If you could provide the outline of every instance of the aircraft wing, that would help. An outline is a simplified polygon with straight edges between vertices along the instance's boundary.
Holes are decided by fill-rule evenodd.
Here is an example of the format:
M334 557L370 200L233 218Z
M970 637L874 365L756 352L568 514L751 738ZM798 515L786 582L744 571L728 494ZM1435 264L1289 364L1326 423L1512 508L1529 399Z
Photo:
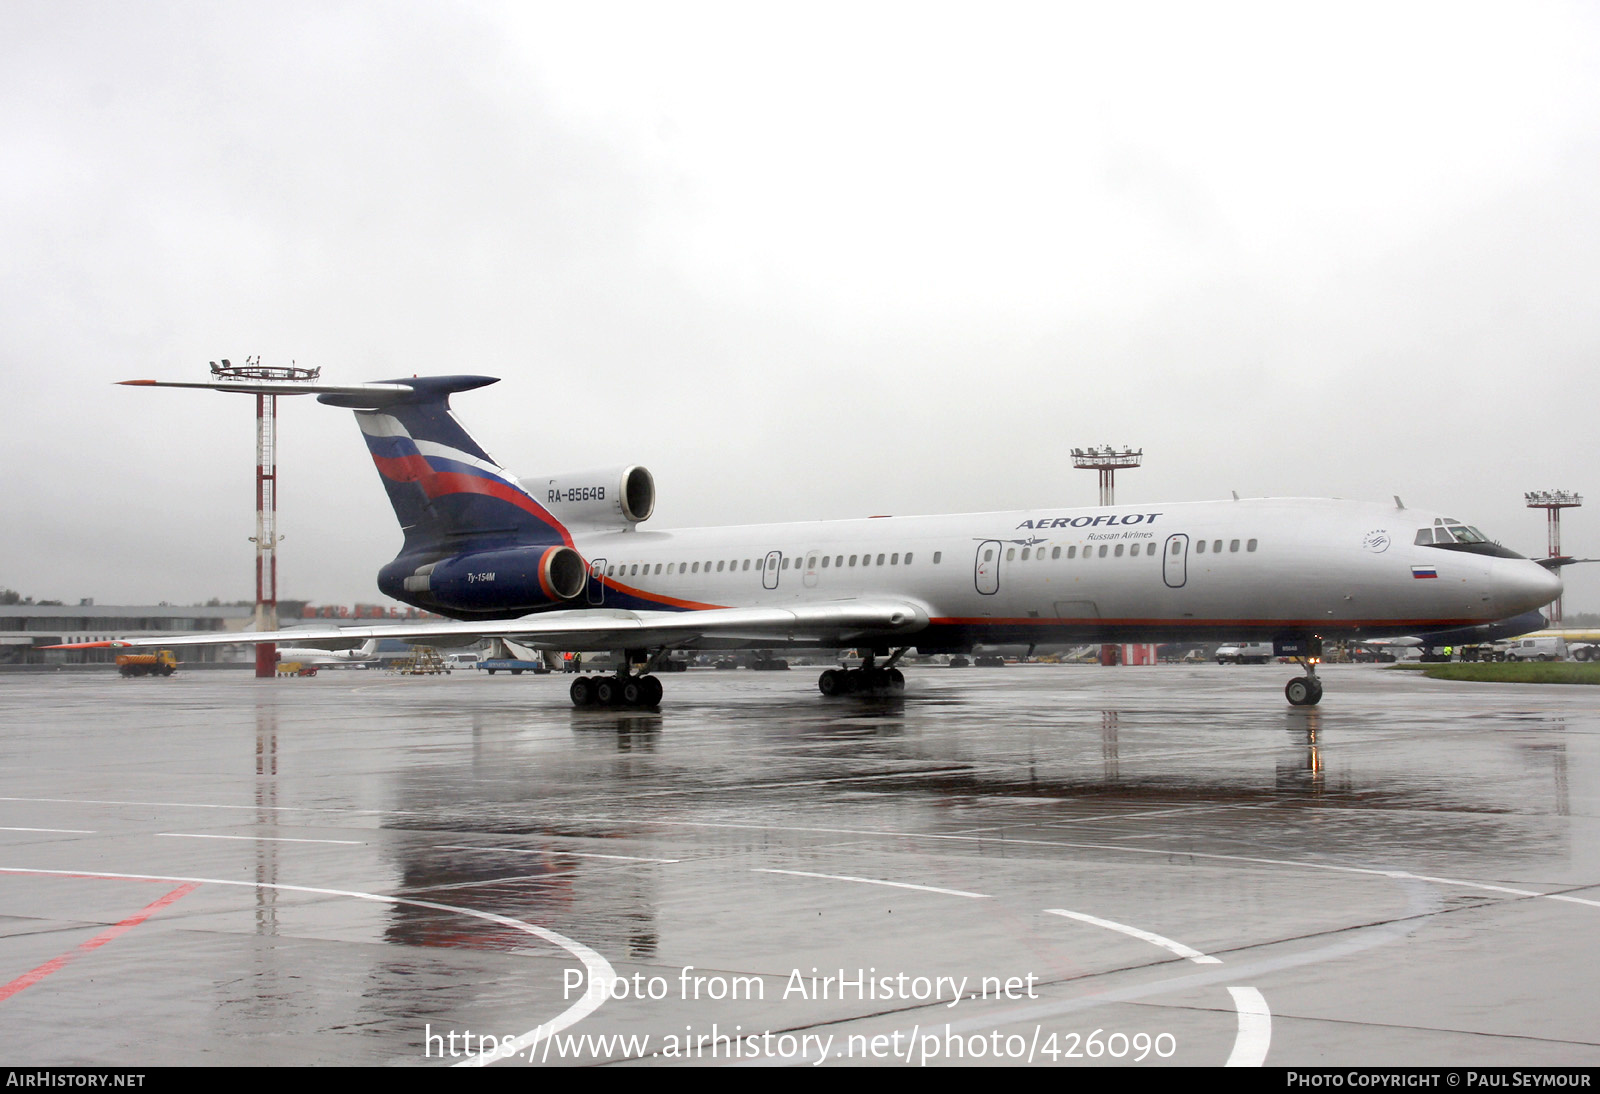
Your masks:
M504 637L537 648L588 652L653 647L733 646L760 643L847 647L873 639L888 639L917 632L929 624L927 609L907 600L859 599L779 607L738 607L679 612L634 612L595 608L548 612L512 620L490 621L435 620L355 626L305 627L269 632L215 632L194 635L143 637L58 645L43 648L78 648L167 647L376 639L393 638L424 645L430 637L460 644L477 638Z

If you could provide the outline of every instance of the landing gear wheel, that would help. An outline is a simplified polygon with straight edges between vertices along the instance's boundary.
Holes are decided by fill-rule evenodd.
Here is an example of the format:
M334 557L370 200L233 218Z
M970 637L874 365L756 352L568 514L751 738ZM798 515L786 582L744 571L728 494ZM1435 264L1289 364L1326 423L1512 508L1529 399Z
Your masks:
M853 690L848 672L844 670L832 669L824 671L820 676L818 683L819 689L824 696L833 697L849 694Z
M620 698L621 689L617 680L610 677L602 677L595 681L594 691L596 704L603 706L616 706Z
M1322 697L1323 689L1320 679L1312 676L1294 678L1285 686L1285 695L1288 702L1295 706L1309 706L1316 705Z
M656 707L660 704L664 690L662 683L652 675L647 675L642 678L640 682L644 690L643 706L650 707Z
M569 695L574 706L581 708L594 705L596 697L594 683L590 678L581 676L572 683L569 689Z

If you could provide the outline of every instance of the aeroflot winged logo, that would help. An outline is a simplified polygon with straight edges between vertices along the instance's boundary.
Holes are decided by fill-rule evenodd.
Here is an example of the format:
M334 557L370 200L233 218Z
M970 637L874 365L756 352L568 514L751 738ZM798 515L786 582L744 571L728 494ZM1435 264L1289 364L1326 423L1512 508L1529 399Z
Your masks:
M1153 523L1163 513L1101 514L1093 516L1063 517L1046 517L1026 519L1016 526L1019 529L1028 528L1037 530L1069 527L1073 528L1121 526Z

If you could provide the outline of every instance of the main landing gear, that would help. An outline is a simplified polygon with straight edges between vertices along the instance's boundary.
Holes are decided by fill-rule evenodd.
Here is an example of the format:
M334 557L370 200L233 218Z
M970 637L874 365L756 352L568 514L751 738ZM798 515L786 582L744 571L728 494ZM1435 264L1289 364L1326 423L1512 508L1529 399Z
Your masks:
M828 669L819 676L818 686L823 696L834 697L856 694L863 695L897 695L904 691L905 683L904 674L893 665L910 647L903 647L896 651L884 666L875 666L873 654L869 651L864 657L862 665L855 669Z
M570 685L569 694L574 706L579 708L600 707L648 708L658 706L663 695L663 685L654 675L620 674L615 676L587 677L581 676Z
M624 650L618 658L619 668L615 676L580 677L570 685L569 694L574 706L578 708L600 707L623 708L656 708L663 697L663 685L652 673L666 660L667 650L663 648L649 654L644 650ZM640 662L644 664L639 672L632 671L632 667Z

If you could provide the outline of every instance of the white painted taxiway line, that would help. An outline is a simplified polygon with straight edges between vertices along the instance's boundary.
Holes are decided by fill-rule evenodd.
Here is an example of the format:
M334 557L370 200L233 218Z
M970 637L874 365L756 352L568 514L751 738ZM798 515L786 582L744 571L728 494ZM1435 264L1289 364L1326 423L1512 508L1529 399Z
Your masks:
M966 891L908 883L843 875L835 875L812 872L771 868L754 868L753 872L757 872L882 886L954 896L972 899L992 899L992 895Z
M265 889L349 898L379 903L411 906L476 918L528 934L561 947L582 962L587 972L587 987L583 996L551 1020L508 1042L502 1042L496 1052L487 1052L463 1060L453 1066L482 1066L515 1056L586 1017L605 1002L610 987L617 978L614 969L603 956L586 946L549 929L494 913L410 898L356 891L278 883L228 879L118 873L93 870L72 870L0 867L0 874L157 881Z
M0 831L30 832L56 834L98 834L93 830L57 829L47 828L10 826L2 826Z
M1260 1067L1264 1062L1271 1042L1271 1013L1262 994L1256 988L1231 986L1227 989L1233 997L1238 1017L1238 1031L1233 1049L1225 1065L1229 1067Z
M1049 913L1119 932L1163 948L1176 955L1200 964L1222 964L1219 959L1163 936L1128 925L1065 909L1044 909Z

